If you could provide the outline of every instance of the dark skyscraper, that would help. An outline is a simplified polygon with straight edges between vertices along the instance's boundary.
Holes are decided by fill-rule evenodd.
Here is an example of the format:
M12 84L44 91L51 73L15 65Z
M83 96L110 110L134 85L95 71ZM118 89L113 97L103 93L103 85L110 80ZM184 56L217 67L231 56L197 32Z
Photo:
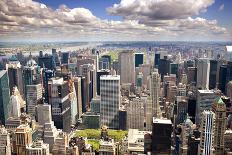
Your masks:
M156 53L155 56L154 67L157 68L158 68L160 59L160 54Z
M8 78L7 72L6 70L2 70L1 72L0 70L0 124L5 124L6 119L7 121L8 115L8 106L10 98L10 95L9 90L10 92L8 81L9 83Z
M9 80L10 94L12 93L13 89L13 87L17 86L18 90L19 90L21 95L24 96L24 84L23 84L24 82L22 78L23 78L22 71L22 67L20 63L15 56L13 56L8 60L11 61L7 64L8 76Z
M97 72L97 95L100 95L100 76L105 75L109 75L110 73L110 71L108 70L101 70Z
M140 64L143 64L144 60L143 61L144 57L144 53L135 53L135 67L139 67Z
M232 80L232 62L228 62L227 67L227 73L226 80L226 84L230 81Z
M226 83L227 73L227 65L223 65L220 67L219 76L219 83L218 87L224 94L225 92Z
M162 82L163 80L164 75L167 75L169 73L170 69L170 65L171 61L167 59L166 55L164 58L165 59L160 59L159 61L159 65L158 69L159 73L161 76L161 77Z
M68 64L69 62L70 53L68 52L63 52L62 55L62 59L61 63L64 64Z
M43 97L44 95L44 100L47 104L49 102L48 99L48 82L50 78L54 77L54 71L50 70L44 70L43 73L43 86L44 90Z
M51 70L55 69L56 66L54 58L52 55L45 54L44 56L38 58L38 64L41 68L44 67Z
M153 116L152 138L152 155L158 155L160 154L171 155L171 138L172 128L172 124L171 120L163 119L155 119Z
M210 60L210 68L209 83L209 89L213 89L216 88L216 84L217 80L216 82L217 72L217 67L218 61L216 60Z

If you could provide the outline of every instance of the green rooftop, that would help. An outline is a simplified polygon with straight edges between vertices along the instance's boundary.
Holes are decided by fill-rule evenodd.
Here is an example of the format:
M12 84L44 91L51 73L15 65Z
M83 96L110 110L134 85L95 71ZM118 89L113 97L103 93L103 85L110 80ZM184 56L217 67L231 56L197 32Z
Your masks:
M220 104L225 104L221 98L219 97L218 96L215 100L215 103Z

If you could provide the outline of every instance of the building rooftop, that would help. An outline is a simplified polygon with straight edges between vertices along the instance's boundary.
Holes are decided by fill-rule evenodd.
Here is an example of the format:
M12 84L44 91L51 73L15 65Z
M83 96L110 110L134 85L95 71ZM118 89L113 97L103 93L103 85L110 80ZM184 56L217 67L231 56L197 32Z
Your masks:
M227 53L228 52L232 52L232 46L226 46Z
M118 75L102 75L100 78L100 80L120 80L120 76Z
M0 73L0 78L8 71L6 70L1 70Z
M215 92L212 90L198 90L199 93L204 94L213 94Z
M153 123L164 124L172 124L171 120L167 119L160 119L153 117Z
M217 97L214 102L218 104L225 104L223 101L220 97Z

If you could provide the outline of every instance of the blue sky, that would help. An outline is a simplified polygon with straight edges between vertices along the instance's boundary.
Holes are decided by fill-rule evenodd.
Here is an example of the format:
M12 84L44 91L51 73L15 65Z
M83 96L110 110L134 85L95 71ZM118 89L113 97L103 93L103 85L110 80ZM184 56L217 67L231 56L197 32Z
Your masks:
M18 40L29 41L147 41L177 40L182 41L231 41L232 39L232 9L232 0L35 0L37 1L29 0L20 1L14 0L0 0L0 41L13 41Z

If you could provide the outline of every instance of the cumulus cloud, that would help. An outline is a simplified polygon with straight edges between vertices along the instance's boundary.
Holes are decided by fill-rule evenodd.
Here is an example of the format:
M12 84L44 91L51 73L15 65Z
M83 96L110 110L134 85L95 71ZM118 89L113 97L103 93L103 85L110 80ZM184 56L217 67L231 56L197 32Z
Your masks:
M31 40L29 39L60 40L98 40L102 41L107 40L162 40L179 39L181 35L185 35L185 39L194 34L198 34L199 38L202 36L207 39L223 39L227 33L227 29L219 26L216 20L209 20L201 18L191 18L190 16L199 14L201 11L205 11L213 2L213 0L191 0L185 1L179 0L127 0L123 0L119 3L107 9L111 14L120 15L124 17L123 21L109 20L104 20L97 17L89 10L85 8L70 8L65 5L61 5L58 9L53 9L41 3L30 0L0 0L0 40L9 39L13 39L17 40L24 39ZM167 1L171 4L165 2Z
M108 13L112 14L113 15L118 15L122 16L127 19L142 19L146 18L152 20L167 20L181 18L185 18L190 16L197 15L202 11L206 11L207 7L213 4L215 0L161 0L121 0L120 4L115 4L107 9Z

